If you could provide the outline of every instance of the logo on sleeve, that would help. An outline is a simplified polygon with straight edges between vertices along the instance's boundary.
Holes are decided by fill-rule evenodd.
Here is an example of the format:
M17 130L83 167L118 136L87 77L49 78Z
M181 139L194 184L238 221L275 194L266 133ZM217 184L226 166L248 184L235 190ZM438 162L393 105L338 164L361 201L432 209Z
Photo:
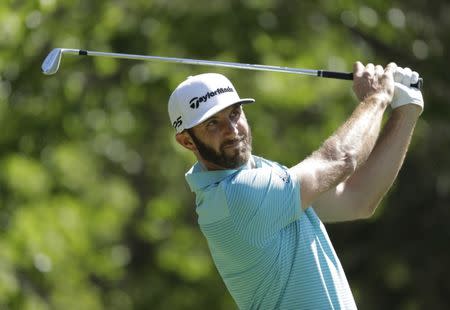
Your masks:
M286 170L282 169L274 169L274 170L276 174L284 183L289 184L291 179L290 176Z

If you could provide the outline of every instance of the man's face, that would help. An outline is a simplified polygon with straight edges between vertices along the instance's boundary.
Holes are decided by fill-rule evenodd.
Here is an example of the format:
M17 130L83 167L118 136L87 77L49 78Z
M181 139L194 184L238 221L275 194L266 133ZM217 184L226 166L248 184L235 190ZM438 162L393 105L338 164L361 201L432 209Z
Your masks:
M251 132L244 113L240 104L236 104L217 113L202 123L188 130L188 132L196 148L194 152L197 156L209 170L231 169L236 168L246 163L251 156L252 140Z

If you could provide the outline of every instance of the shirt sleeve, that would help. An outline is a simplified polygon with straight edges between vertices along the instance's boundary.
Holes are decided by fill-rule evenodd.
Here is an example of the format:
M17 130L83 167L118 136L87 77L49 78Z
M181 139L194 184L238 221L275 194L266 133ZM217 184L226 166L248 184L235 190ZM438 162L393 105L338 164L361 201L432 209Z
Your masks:
M237 230L250 242L256 244L264 243L288 225L300 218L302 211L300 201L300 194L299 183L294 175L290 174L289 170L281 167L269 167L243 170L234 176L232 180L226 186L225 193L229 211Z

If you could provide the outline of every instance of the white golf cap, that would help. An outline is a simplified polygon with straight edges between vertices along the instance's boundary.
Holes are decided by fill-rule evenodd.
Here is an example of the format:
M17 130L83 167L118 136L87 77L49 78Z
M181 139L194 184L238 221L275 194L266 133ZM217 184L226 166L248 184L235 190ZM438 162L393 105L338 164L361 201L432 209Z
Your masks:
M241 99L238 95L234 87L228 78L220 74L214 73L207 73L189 77L184 81L174 90L169 99L168 110L171 123L178 133L182 131L193 127L199 124L218 112L236 103L251 103L256 100L249 98Z

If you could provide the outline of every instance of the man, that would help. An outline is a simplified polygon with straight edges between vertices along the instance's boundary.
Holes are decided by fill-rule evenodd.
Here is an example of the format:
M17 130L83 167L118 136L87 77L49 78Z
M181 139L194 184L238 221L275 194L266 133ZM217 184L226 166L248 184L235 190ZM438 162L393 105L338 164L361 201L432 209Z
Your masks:
M195 193L199 225L206 238L216 266L233 298L240 309L355 309L356 305L343 270L322 223L354 220L370 217L396 177L405 156L415 124L423 109L423 99L419 90L409 86L418 81L418 74L390 63L386 68L369 64L364 67L360 62L355 62L353 88L359 103L348 120L311 155L290 169L276 163L251 154L252 135L243 110L243 104L253 103L253 99L241 99L228 78L218 74L204 74L188 78L178 86L169 99L169 114L178 143L195 154L198 161L185 175L191 189ZM380 136L383 115L389 104L394 108Z

